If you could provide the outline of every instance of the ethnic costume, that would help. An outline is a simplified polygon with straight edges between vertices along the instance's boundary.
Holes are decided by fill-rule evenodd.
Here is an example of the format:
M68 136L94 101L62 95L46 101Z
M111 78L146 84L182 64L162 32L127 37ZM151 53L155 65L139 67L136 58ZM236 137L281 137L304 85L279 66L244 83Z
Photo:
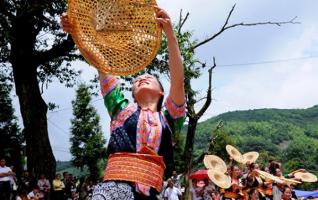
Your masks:
M105 106L106 106L111 118L111 135L107 149L109 157L107 166L105 170L104 182L95 188L93 195L93 200L102 199L156 199L156 195L160 192L162 185L162 178L164 173L168 174L172 172L174 166L173 159L173 155L172 134L178 134L182 128L185 117L185 105L177 106L169 96L165 101L164 108L160 111L154 112L149 109L142 109L138 106L130 103L124 98L117 77L109 76L101 82L101 88L104 99Z

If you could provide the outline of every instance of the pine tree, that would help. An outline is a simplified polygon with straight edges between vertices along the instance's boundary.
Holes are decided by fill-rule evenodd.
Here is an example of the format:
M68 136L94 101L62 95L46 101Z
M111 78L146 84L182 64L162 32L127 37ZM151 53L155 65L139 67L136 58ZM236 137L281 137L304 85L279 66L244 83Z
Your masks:
M22 145L23 139L21 136L16 117L14 114L14 109L12 105L12 100L10 96L10 93L12 89L12 85L8 82L4 73L0 72L0 106L1 110L0 115L0 157L4 157L7 158L7 163L14 166L17 173L17 175L21 175L22 170L21 155Z
M102 133L100 123L100 118L95 108L91 104L92 94L89 87L84 84L80 84L76 92L76 97L75 101L72 101L73 111L74 118L71 121L71 139L70 137L71 145L71 152L73 156L72 161L74 166L82 168L86 165L90 173L90 180L97 180L99 177L99 173L98 164L100 160L106 156L105 140Z

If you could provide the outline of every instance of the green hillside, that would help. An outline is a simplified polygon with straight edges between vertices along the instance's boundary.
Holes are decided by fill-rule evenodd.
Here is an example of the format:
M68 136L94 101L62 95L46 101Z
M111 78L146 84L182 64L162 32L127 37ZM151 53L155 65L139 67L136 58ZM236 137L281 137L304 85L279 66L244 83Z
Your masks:
M282 162L283 166L284 172L288 172L300 168L304 168L318 175L318 105L307 109L263 109L243 111L228 112L209 119L203 122L198 125L195 143L195 156L199 155L207 148L207 144L210 137L216 134L220 134L218 141L222 144L222 137L228 137L233 143L241 152L256 151L260 152L260 157L258 161L263 165L272 159L276 159ZM224 126L221 131L211 133L219 121L224 121ZM213 151L222 154L221 157L226 155L219 151ZM222 145L225 152L224 143Z
M67 172L71 174L76 177L80 177L87 176L88 174L88 170L86 166L82 169L74 167L71 161L57 161L56 173L63 175L62 174L63 172Z

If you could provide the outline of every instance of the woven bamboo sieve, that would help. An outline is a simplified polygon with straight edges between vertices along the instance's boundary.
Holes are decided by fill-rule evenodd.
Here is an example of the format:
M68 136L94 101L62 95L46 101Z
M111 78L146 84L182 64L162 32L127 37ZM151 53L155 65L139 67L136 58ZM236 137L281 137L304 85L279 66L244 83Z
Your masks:
M108 74L117 75L126 75L133 74L142 70L154 59L160 46L161 36L161 30L155 19L155 8L152 6L156 4L156 0L68 0L68 15L69 19L73 25L73 29L71 34L75 43L86 60L100 71Z

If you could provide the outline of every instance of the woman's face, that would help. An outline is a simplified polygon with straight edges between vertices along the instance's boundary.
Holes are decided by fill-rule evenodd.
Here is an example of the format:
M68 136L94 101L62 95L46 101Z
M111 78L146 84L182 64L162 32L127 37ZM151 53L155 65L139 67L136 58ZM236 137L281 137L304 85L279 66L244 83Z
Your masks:
M237 178L238 177L241 175L241 171L240 171L239 167L235 166L234 168L233 166L233 169L232 173L233 177Z
M275 170L275 176L279 176L278 177L282 176L281 170L278 168Z
M259 165L258 164L254 164L253 169L254 170L259 170Z
M258 192L254 192L250 195L250 199L253 200L258 200L259 198L259 193Z
M133 93L136 100L138 103L138 99L141 98L147 93L148 94L153 94L159 96L163 95L163 92L161 88L160 84L157 79L157 78L153 76L148 74L144 74L136 78L133 83Z
M292 192L290 188L286 188L282 196L282 197L284 200L288 200L292 198Z

